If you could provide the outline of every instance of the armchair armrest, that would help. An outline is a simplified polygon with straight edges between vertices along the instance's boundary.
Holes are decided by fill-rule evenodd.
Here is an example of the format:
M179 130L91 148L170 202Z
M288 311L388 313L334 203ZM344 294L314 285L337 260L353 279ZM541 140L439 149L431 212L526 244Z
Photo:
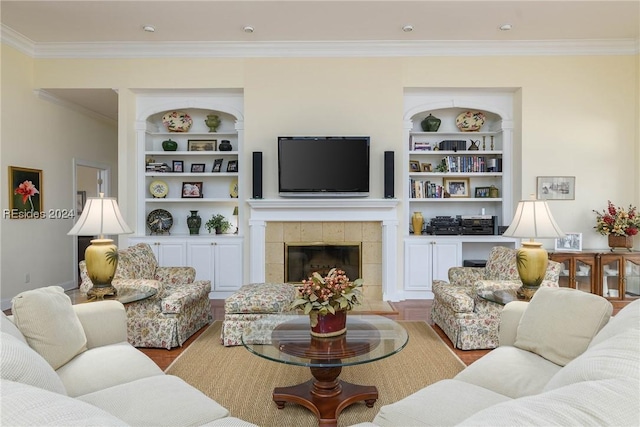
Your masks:
M112 284L119 292L126 288L132 289L141 288L146 288L148 287L155 288L157 291L156 295L160 295L163 291L164 287L163 283L157 280L145 279L113 279Z
M161 310L163 314L175 314L183 312L183 307L194 304L192 303L201 299L204 293L207 297L211 289L211 282L206 280L202 280L189 283L167 287L165 294L161 302Z
M472 286L473 283L486 277L486 269L483 267L453 267L448 270L449 283L460 286Z
M512 290L517 290L522 286L522 282L519 280L478 280L473 285L476 296L479 291Z
M158 267L155 272L155 279L163 283L172 284L192 283L195 279L196 273L195 268L191 267Z
M72 305L83 327L87 340L87 348L93 348L127 341L127 316L123 304L117 301L112 300L108 301L100 301L89 303Z
M499 337L499 346L513 346L516 340L518 326L521 318L529 303L522 301L512 301L505 305L501 313L498 337Z

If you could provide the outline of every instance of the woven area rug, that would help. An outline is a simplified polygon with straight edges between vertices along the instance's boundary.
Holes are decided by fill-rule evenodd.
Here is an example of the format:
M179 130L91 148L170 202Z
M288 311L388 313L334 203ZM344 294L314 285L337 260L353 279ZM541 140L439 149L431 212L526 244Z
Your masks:
M313 413L299 405L288 403L280 411L272 400L273 387L294 385L311 379L309 368L289 365L265 360L251 353L243 347L224 347L219 342L221 322L217 320L200 336L167 368L166 373L180 377L228 409L231 415L264 427L277 426L317 426L318 422ZM436 381L452 377L466 367L426 322L401 322L409 334L409 341L406 347L399 353L382 360L362 365L343 368L340 378L353 383L365 385L374 385L378 388L379 398L373 408L367 408L364 402L355 403L342 411L338 421L340 427L372 420L382 405L392 403Z

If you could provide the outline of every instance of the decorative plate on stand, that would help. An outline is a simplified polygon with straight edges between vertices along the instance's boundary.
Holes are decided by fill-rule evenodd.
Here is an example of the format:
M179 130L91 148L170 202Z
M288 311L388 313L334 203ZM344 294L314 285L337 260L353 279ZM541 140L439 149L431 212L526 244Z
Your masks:
M456 125L460 131L465 132L472 132L479 131L485 121L485 117L483 113L479 111L467 111L458 115L456 119Z
M160 234L169 233L170 229L173 224L173 218L170 212L163 209L157 209L152 211L151 211L147 217L146 223L150 230L152 234Z
M173 111L165 114L162 119L163 123L169 132L188 132L191 127L193 123L192 119L189 115L184 112L178 111Z
M230 197L233 198L238 198L238 182L239 181L235 180L231 182L230 187Z
M159 180L154 180L156 181L151 182L149 189L151 194L154 198L164 198L167 196L169 189L167 183L163 181Z

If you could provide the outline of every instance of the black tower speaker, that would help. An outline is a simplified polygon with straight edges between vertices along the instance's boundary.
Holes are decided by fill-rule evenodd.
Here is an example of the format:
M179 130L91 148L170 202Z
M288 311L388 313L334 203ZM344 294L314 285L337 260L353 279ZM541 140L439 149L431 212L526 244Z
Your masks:
M384 154L384 198L394 198L394 151L385 151Z
M254 199L262 199L263 195L262 190L262 152L253 152L253 175L252 182L253 180L252 197Z

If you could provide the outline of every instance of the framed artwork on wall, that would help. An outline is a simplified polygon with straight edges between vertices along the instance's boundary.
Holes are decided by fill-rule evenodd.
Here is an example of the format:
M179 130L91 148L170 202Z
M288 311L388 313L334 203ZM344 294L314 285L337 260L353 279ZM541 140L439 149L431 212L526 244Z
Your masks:
M86 191L77 191L76 200L76 216L80 216L82 214L83 208L86 202Z
M33 215L27 215L27 213L41 212L44 211L42 181L42 170L25 168L12 166L9 166L8 176L9 188L9 206L11 218L34 218ZM34 217L39 218L39 215Z
M569 176L539 176L537 179L537 199L546 200L575 200L575 177Z
M582 251L582 233L570 232L566 232L564 237L558 238L555 239L555 245L554 250L560 252L577 252Z

